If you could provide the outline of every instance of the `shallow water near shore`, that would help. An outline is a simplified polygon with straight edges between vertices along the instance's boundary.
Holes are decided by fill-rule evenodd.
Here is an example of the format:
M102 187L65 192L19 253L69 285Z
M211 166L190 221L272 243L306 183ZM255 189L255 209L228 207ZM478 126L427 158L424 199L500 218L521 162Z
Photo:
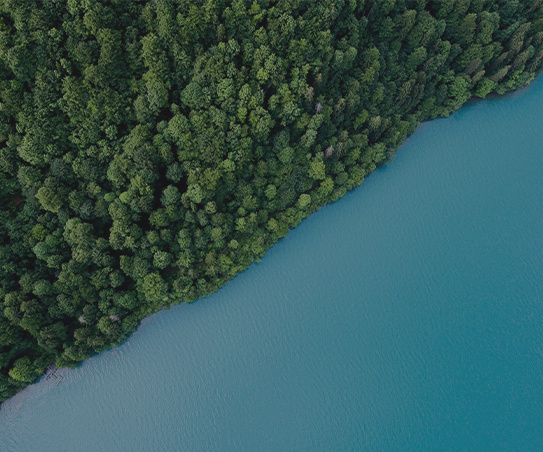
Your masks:
M0 410L0 451L171 451L458 450L543 450L543 78L527 88L500 98L471 103L450 117L425 123L400 149L394 161L372 174L361 187L307 219L268 252L263 259L209 298L190 305L180 305L147 318L124 345L88 360L76 370L59 370L60 384L44 378L3 404Z

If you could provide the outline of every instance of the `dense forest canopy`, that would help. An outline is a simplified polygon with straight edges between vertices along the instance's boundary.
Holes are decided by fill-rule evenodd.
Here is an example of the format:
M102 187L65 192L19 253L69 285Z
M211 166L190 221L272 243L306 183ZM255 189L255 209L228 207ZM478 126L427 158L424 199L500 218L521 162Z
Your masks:
M0 0L0 402L37 378L49 363L68 367L124 340L143 317L173 303L190 302L214 291L248 265L311 212L359 185L376 166L390 159L401 142L425 119L448 115L473 96L482 97L526 85L539 71L543 58L543 0L526 0Z

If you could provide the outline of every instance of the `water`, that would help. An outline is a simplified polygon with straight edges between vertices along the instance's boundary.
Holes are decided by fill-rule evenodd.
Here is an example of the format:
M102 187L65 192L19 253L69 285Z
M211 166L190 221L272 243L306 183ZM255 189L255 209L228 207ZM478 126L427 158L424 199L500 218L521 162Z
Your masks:
M393 163L376 172L357 190L313 215L267 253L264 259L203 302L176 307L148 318L125 345L89 360L75 371L63 371L64 380L57 386L43 379L4 404L0 412L0 450L5 451L330 451L353 450L403 451L412 450L534 451L543 449L543 79L526 89L499 99L473 103L449 118L424 124L402 148Z

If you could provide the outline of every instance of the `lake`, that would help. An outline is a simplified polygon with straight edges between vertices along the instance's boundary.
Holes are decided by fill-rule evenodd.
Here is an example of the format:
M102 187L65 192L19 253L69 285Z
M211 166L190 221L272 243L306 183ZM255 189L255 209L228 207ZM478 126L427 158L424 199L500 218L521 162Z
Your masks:
M147 318L123 346L90 359L74 371L62 370L60 385L44 378L2 405L0 413L0 451L15 451L374 451L482 451L543 451L543 82L541 78L528 88L500 98L471 103L450 117L425 123L400 149L394 161L372 174L361 187L307 219L268 252L266 256L213 295L192 305L180 305Z

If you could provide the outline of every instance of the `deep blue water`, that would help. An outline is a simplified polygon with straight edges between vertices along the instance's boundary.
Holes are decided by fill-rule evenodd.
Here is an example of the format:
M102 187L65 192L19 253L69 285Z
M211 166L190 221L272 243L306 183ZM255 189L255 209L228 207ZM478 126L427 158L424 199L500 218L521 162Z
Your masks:
M416 450L537 451L543 448L543 79L528 88L501 98L472 103L452 116L424 124L401 148L394 162L374 173L362 186L338 202L315 213L268 252L264 259L204 301L173 308L148 318L125 345L85 362L79 369L62 372L64 378L58 386L44 379L5 403L0 410L0 451L330 451L353 450L400 451Z

